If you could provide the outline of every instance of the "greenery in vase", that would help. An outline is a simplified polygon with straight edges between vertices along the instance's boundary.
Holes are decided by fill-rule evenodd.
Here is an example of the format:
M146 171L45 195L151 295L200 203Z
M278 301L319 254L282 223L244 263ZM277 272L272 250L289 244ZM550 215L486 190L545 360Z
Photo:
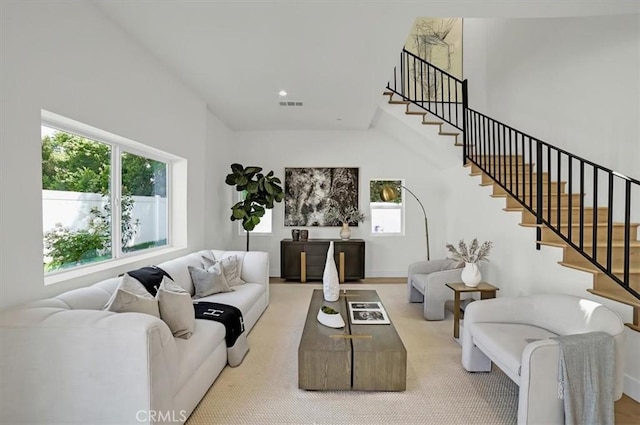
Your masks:
M470 246L468 247L464 240L460 240L457 248L447 242L446 247L450 254L450 258L459 262L460 263L476 263L482 261L489 261L488 256L493 245L493 241L486 241L481 244L480 245L476 237L471 242Z

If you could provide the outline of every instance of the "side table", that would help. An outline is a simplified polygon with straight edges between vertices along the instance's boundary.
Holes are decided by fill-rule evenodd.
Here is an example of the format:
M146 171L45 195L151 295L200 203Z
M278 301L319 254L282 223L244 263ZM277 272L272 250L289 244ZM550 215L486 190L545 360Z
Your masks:
M480 292L481 299L488 299L496 297L496 292L500 289L486 282L481 282L475 287L470 287L461 282L457 282L455 283L448 283L445 285L454 291L454 325L453 336L457 339L459 338L460 304L460 297L461 293L472 292Z

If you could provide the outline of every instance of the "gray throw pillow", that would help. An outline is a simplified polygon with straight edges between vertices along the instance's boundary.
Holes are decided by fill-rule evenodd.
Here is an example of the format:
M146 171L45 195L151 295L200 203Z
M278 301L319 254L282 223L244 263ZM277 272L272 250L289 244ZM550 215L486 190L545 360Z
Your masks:
M126 274L121 277L121 282L104 309L109 311L121 313L126 312L146 313L154 316L160 318L160 314L157 301L139 281Z
M187 339L191 337L195 329L195 312L190 294L180 286L165 277L160 284L156 297L159 307L160 317L169 327L173 335L176 337Z
M244 284L246 282L240 278L239 262L236 255L231 255L233 256L226 257L220 260L222 264L224 274L230 287L232 287Z
M231 291L223 273L221 264L217 263L207 270L197 268L192 266L187 266L195 289L194 298L201 298L213 294Z
M461 268L464 266L464 262L459 262L455 260L448 258L443 261L443 262L441 266L441 271L446 270L451 270L459 268Z

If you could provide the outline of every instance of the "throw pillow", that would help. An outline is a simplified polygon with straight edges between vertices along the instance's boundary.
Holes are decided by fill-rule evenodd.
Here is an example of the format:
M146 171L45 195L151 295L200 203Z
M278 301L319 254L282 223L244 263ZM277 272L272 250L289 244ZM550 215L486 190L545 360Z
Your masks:
M121 282L104 309L113 312L132 312L145 313L160 318L158 303L155 299L140 282L127 274L124 274L121 278Z
M172 280L174 279L170 276L167 272L160 268L156 266L149 266L147 267L143 267L139 269L128 271L127 274L136 279L143 285L152 296L155 296L162 281L165 276Z
M159 307L160 317L169 327L173 335L180 338L189 339L195 330L195 312L190 294L181 287L165 277L160 284L156 297Z
M459 268L463 268L464 264L463 262L459 262L455 260L448 258L442 263L441 268L441 270L451 270Z
M207 269L216 264L217 261L204 255L201 255L201 259L203 263L204 269Z
M201 269L191 266L187 266L195 289L195 294L193 298L201 298L210 295L223 292L228 292L233 291L229 287L223 273L221 264L218 263L206 270Z
M230 287L232 287L244 284L246 282L240 278L240 272L238 264L239 263L236 254L228 257L222 258L220 261L222 264L224 274Z

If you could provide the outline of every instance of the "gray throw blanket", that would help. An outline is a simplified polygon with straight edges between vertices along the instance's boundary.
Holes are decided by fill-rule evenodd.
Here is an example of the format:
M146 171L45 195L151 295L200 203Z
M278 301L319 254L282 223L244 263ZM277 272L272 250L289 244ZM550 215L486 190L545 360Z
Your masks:
M564 406L565 424L569 425L596 424L614 424L614 402L613 397L615 365L614 341L612 336L604 332L592 332L589 333L569 335L556 337L560 345L559 379L560 381L559 396L564 399Z

